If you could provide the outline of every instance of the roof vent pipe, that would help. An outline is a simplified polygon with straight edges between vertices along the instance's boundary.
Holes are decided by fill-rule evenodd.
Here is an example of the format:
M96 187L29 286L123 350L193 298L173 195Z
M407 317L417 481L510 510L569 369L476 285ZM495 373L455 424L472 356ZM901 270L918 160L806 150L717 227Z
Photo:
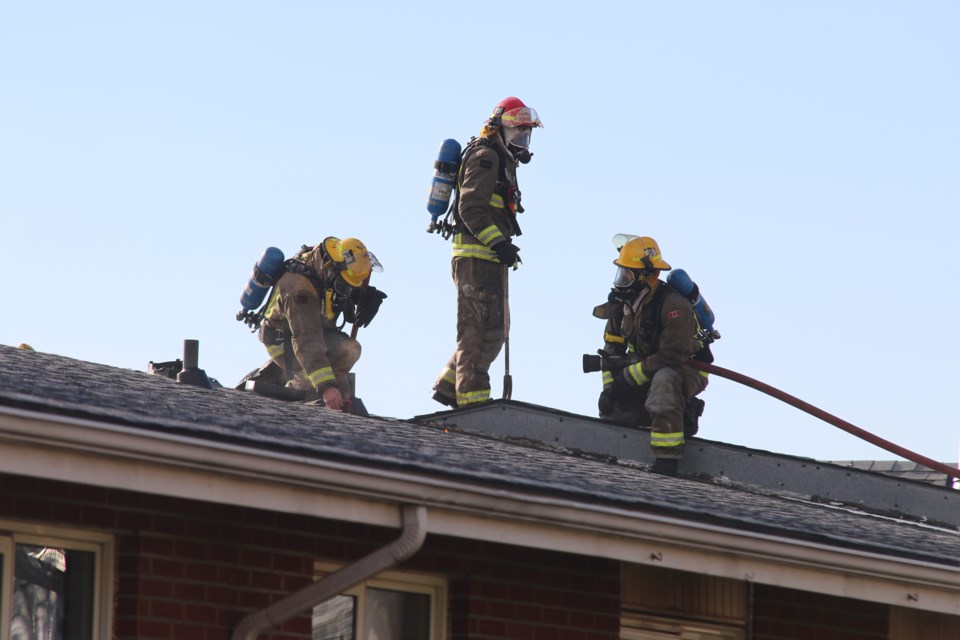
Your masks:
M371 553L354 563L344 567L314 583L241 620L232 633L231 640L255 640L263 632L282 623L379 574L413 555L422 547L427 531L427 509L422 506L405 506L402 513L403 529L400 537L391 543Z
M198 340L186 339L184 344L183 368L177 375L177 382L212 389L213 385L207 375L203 370L198 368L198 358L199 344Z

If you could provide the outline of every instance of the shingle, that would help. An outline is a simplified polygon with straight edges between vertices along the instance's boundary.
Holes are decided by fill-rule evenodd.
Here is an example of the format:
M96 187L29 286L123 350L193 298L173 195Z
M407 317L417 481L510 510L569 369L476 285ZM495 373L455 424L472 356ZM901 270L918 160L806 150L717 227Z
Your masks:
M283 402L228 389L209 390L181 384L164 377L0 345L0 404L92 419L200 439L214 439L265 451L293 451L320 459L344 460L359 466L399 469L414 474L452 478L480 485L496 485L531 494L562 495L578 501L670 515L696 521L877 552L955 566L960 565L960 534L945 528L936 528L734 487L654 475L638 465L584 455L538 444L524 445L504 439L457 432L401 420L347 415L301 404Z

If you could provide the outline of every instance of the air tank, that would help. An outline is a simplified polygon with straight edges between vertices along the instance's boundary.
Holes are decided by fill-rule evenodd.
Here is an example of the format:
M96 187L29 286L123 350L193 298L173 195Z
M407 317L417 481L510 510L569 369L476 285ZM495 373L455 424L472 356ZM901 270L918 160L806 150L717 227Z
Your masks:
M262 304L267 293L283 273L284 255L282 251L275 247L267 247L254 267L253 273L243 291L240 301L244 311L254 311Z
M714 328L715 316L709 305L703 298L697 286L683 269L673 269L667 274L666 282L683 295L693 304L701 329L715 338L719 338L719 333Z

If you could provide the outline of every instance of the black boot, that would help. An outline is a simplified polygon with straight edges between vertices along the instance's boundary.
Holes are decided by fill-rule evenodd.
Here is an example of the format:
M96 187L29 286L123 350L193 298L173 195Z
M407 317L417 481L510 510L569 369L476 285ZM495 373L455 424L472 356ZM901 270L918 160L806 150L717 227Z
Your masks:
M654 463L651 468L651 472L663 475L672 476L676 476L678 471L679 460L675 458L656 458Z
M446 406L456 409L458 405L455 399L442 393L439 391L435 391L432 397L432 399Z

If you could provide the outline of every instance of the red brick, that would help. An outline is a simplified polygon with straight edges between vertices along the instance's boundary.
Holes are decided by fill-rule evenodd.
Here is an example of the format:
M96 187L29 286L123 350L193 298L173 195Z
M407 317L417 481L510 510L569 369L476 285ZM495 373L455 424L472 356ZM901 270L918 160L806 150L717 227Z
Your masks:
M152 600L150 603L150 611L149 615L154 618L173 620L183 620L183 606L180 602L168 600Z

